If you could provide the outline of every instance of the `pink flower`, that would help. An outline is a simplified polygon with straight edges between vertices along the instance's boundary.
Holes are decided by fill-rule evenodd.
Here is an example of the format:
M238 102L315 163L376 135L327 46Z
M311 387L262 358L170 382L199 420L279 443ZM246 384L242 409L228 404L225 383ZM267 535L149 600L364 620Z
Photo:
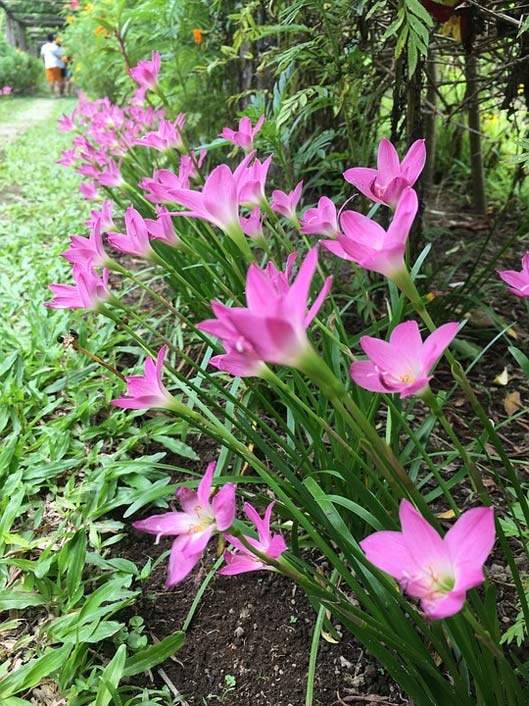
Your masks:
M157 220L149 219L145 219L145 223L147 227L149 237L155 239L161 240L169 245L173 247L178 247L182 245L182 242L176 233L173 224L172 218L168 211L165 207L158 207L156 209L158 217Z
M102 204L101 210L91 210L91 218L83 223L92 229L97 224L98 224L102 232L106 232L115 226L112 219L113 202L110 200L105 200Z
M161 380L165 355L168 347L163 345L158 354L156 363L150 358L146 358L144 365L144 375L126 376L127 392L123 397L110 401L114 406L130 409L171 409L175 401L173 397L165 387Z
M59 130L65 132L71 131L76 129L75 116L75 112L70 116L65 115L67 114L63 114L62 118L58 119Z
M265 186L268 170L273 156L269 156L263 163L256 159L251 166L248 166L255 156L255 151L252 151L245 157L235 170L234 175L237 185L237 193L239 203L249 208L263 205L266 203Z
M97 199L97 188L93 180L85 183L81 183L79 186L79 190L83 196L87 200L93 200Z
M400 518L402 531L377 531L359 543L370 562L393 577L400 583L401 589L413 597L421 599L421 607L429 618L440 619L453 615L462 609L468 590L484 582L483 565L491 551L495 540L493 509L489 507L477 507L464 512L447 533L443 539L407 500L402 500L400 506Z
M273 200L271 203L271 209L287 218L288 220L296 222L297 221L296 212L296 208L301 197L303 181L300 181L297 185L294 190L287 194L279 190L273 190L272 195Z
M182 189L189 190L189 179L178 176L169 170L163 169L159 170L154 170L152 178L145 177L138 185L147 192L146 197L149 201L156 203L165 202L173 203L178 201L178 194Z
M261 553L266 555L273 559L278 559L287 548L284 538L279 534L272 535L270 528L271 515L274 501L268 505L263 520L251 504L245 503L244 510L249 520L253 521L258 533L258 539L244 535L246 540ZM272 568L254 554L239 540L229 534L225 534L225 539L235 547L236 552L225 551L223 556L226 564L218 573L224 575L234 575L247 572Z
M78 264L87 267L104 267L110 265L111 259L104 250L100 225L97 221L92 228L89 238L73 235L70 236L71 244L69 249L61 253L64 258L73 264Z
M114 160L110 160L107 165L107 169L100 172L97 177L99 184L110 187L121 187L125 182L120 171L121 161L118 165Z
M373 201L385 204L394 209L405 189L415 184L424 167L426 156L425 141L421 139L414 142L401 162L394 147L390 141L385 138L380 143L378 153L377 169L363 168L353 168L344 172L344 178L351 183L363 194Z
M250 119L247 117L243 117L239 122L238 131L234 131L226 126L220 134L221 137L234 144L241 147L247 152L251 150L253 146L253 141L256 135L259 131L265 119L265 114L261 115L253 129Z
M8 86L4 86L0 91L0 95L9 95L12 91L12 87Z
M337 240L329 240L321 241L323 246L341 258L353 261L365 269L378 272L392 279L405 269L404 257L407 238L417 211L418 203L415 191L411 188L407 188L400 199L392 221L387 232L379 225L365 216L355 211L347 211L342 214L341 223L343 234L337 233Z
M319 199L318 207L309 209L305 212L301 221L301 228L300 232L303 234L312 234L323 235L330 238L335 239L339 231L336 208L333 202L328 198L324 196Z
M271 262L263 271L253 263L248 270L246 285L246 296L248 307L229 308L213 301L212 306L217 318L202 322L197 327L221 339L226 349L239 354L238 363L248 361L248 371L258 369L262 362L296 367L301 364L304 354L311 350L306 331L322 304L331 286L332 277L327 278L322 289L308 312L307 307L311 282L317 265L317 246L309 251L292 285L288 281L295 254L289 257L285 273L278 271ZM212 363L218 366L219 360L212 359ZM220 359L225 365L227 355ZM237 372L238 375L244 376L245 372ZM246 375L258 374L247 371Z
M258 240L264 237L262 220L261 215L261 211L258 206L251 211L250 216L246 218L241 216L239 219L243 233L254 240Z
M196 191L189 189L172 189L172 195L175 201L192 210L173 214L177 216L185 216L202 219L216 225L228 234L234 230L240 231L238 202L237 195L237 182L229 167L223 164L213 169L206 179L202 191Z
M135 140L135 144L149 147L163 152L172 149L182 149L184 145L181 133L185 123L185 115L181 112L173 123L163 119L160 122L157 131L149 132L143 137Z
M235 515L235 486L231 483L225 484L210 501L213 476L216 464L212 462L208 466L196 492L186 487L178 488L175 494L180 502L183 511L155 515L133 523L136 529L156 535L158 541L161 536L177 536L173 543L169 561L167 587L177 584L187 577L198 562L214 532L224 532L232 525Z
M78 158L76 154L76 148L73 148L69 150L63 150L61 153L61 158L55 162L64 166L71 167L75 166L76 162L77 162Z
M129 75L142 87L152 90L158 85L158 76L160 69L161 62L159 53L155 51L152 51L151 56L151 60L139 61L136 67L130 68Z
M98 310L101 305L107 302L112 298L107 286L108 282L108 270L104 269L101 277L92 267L74 264L73 269L73 278L76 285L50 284L49 288L54 295L53 301L45 302L45 306L56 309L79 309Z
M498 271L499 277L509 285L509 291L515 295L522 298L529 297L529 251L523 257L521 261L522 267L521 271L508 270L502 271Z
M130 206L126 211L125 215L126 235L113 232L108 232L108 242L119 251L147 259L156 259L156 255L151 246L146 222L134 207Z
M353 362L350 368L350 375L357 384L365 389L377 392L394 393L399 392L401 399L418 393L426 388L431 378L429 374L438 359L457 334L458 323L448 323L443 325L427 337L423 344L418 325L414 320L398 324L392 331L389 342L369 336L361 337L360 344L364 352L369 356L369 360Z

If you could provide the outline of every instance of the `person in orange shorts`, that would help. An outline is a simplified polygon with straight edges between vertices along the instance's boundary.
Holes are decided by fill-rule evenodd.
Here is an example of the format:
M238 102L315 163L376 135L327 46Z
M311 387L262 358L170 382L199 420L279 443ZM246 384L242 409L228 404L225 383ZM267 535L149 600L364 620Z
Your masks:
M47 42L43 44L40 51L40 55L44 63L48 82L50 86L51 92L54 97L58 97L61 84L61 68L65 66L61 58L65 51L56 43L54 34L51 33L47 35Z

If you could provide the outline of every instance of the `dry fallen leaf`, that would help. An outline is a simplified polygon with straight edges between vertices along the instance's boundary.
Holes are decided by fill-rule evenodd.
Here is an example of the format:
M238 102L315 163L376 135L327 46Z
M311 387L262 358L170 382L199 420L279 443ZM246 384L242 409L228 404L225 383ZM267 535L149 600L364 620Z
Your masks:
M495 384L503 386L507 385L509 380L509 376L508 373L507 368L503 368L505 369L500 374L495 377L494 382Z
M454 510L450 509L446 511L441 513L436 513L435 516L438 519L442 520L446 520L453 519L455 516Z
M506 395L503 402L505 411L508 416L512 416L517 412L524 408L520 395L519 391L514 391Z

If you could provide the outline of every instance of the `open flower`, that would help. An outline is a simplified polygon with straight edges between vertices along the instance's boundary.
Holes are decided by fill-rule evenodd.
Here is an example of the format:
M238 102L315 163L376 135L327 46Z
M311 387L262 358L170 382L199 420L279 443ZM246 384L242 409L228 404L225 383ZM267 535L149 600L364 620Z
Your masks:
M51 302L45 302L45 306L56 309L80 309L97 310L101 304L108 302L112 298L107 286L108 282L108 270L104 269L101 276L90 266L74 264L73 269L73 278L76 285L58 284L50 284L49 288L55 296Z
M522 266L521 271L508 270L498 271L499 277L509 285L509 291L515 295L522 298L529 297L529 251L523 257L521 262Z
M249 208L260 206L266 204L265 188L266 180L272 157L270 155L263 163L256 158L250 166L248 166L255 154L251 151L237 167L234 173L234 177L237 184L237 195L239 204L243 205Z
M432 376L429 374L438 359L454 338L458 329L458 323L450 323L444 324L422 341L418 325L414 320L398 324L392 331L389 342L369 336L361 337L360 344L365 353L369 356L369 360L352 362L350 369L350 375L357 384L365 389L377 392L400 393L401 398L416 394L426 388Z
M146 358L144 365L144 375L126 376L127 391L125 395L115 400L111 400L112 404L118 407L130 409L171 409L176 401L162 383L163 364L168 346L163 346L157 356L156 363L150 358Z
M115 227L112 219L113 201L109 200L106 200L102 202L101 210L91 210L90 215L92 217L83 223L92 229L98 224L102 232L106 232Z
M71 244L69 249L61 253L62 257L74 264L76 263L81 265L95 267L104 267L110 265L111 259L104 250L100 224L97 220L91 230L89 238L84 237L77 235L70 235Z
M156 254L152 248L150 242L147 225L144 219L134 207L130 206L126 211L125 215L126 235L113 232L108 232L108 242L119 251L147 259L156 260Z
M186 578L198 562L210 539L215 532L224 532L232 525L235 515L235 485L231 483L225 484L210 501L213 476L216 464L213 462L208 465L197 491L184 487L177 489L175 494L181 505L182 511L155 515L133 523L136 529L156 535L157 543L161 536L176 536L171 549L166 586L172 586Z
M185 123L185 115L181 112L173 123L164 119L160 120L157 131L148 132L144 137L135 140L135 144L152 148L162 152L172 149L182 150L184 146L183 138L181 133Z
M478 507L464 512L443 538L431 526L407 500L402 500L399 512L402 531L377 531L359 543L370 562L396 579L403 590L413 597L421 599L421 607L429 618L436 619L448 617L460 611L463 606L467 591L484 581L483 566L494 544L495 536L493 509L489 507Z
M327 197L324 196L319 199L317 207L309 209L305 212L300 222L302 226L300 232L303 234L309 234L322 235L332 239L336 239L339 229L336 207L334 203Z
M390 141L384 138L379 145L377 165L377 169L365 168L352 168L344 172L344 178L351 183L363 194L375 202L385 204L394 209L398 203L405 189L414 185L422 171L426 158L425 140L416 140L411 146L401 163L395 148Z
M398 276L405 268L404 257L407 239L417 211L418 205L417 195L412 188L407 188L401 198L387 232L378 224L360 213L353 211L345 211L340 218L343 234L337 233L337 240L329 240L321 241L322 245L340 258L353 261L367 270L378 272L392 279Z
M261 115L256 124L253 128L249 117L244 116L239 122L238 131L234 131L226 126L220 134L221 137L234 144L241 147L248 152L253 148L253 141L256 135L259 131L265 119L265 114Z
M180 247L183 243L176 233L173 224L172 218L167 209L162 206L157 206L156 210L158 218L156 220L152 219L145 219L145 223L147 228L149 237L153 239L161 240L169 245L173 247Z
M311 282L317 265L318 247L309 251L293 283L289 284L289 277L294 257L290 255L285 273L278 271L271 262L263 271L253 263L248 270L246 285L247 308L237 307L229 308L217 302L211 302L217 318L202 322L198 328L220 338L226 348L239 353L248 363L250 370L258 369L259 362L272 363L297 367L301 364L303 358L311 349L306 330L320 308L331 286L332 277L328 277L309 311L307 307ZM220 362L212 360L213 365Z
M142 87L152 90L158 85L158 76L160 69L161 62L159 53L155 51L152 51L151 56L151 61L147 60L138 62L137 66L130 69L129 73L132 78Z
M300 181L295 188L295 189L287 194L280 190L274 190L272 193L272 198L271 207L273 211L285 217L290 221L297 222L296 212L296 208L301 197L303 181Z
M274 502L271 502L266 509L263 519L249 502L244 504L244 511L248 518L257 527L258 539L244 535L245 540L252 546L256 548L260 553L265 554L272 559L278 559L287 548L285 541L281 534L271 534L270 521ZM257 570L270 569L271 567L253 553L238 539L226 533L224 538L231 543L237 551L233 552L226 550L223 555L226 565L217 572L223 575L233 575Z
M257 207L253 209L248 217L240 217L240 225L245 235L255 240L259 240L264 238L263 223L260 207Z

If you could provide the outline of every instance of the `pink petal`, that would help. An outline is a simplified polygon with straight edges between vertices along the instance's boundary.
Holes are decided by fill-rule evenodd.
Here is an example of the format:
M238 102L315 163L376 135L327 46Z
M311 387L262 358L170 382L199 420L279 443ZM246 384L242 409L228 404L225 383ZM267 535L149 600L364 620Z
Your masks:
M401 532L393 531L379 531L370 535L360 542L360 546L366 555L366 558L377 567L400 581L405 571L409 569L410 565L415 566L411 561L408 549Z
M395 327L390 336L390 345L400 350L405 358L416 363L420 361L423 348L423 344L418 325L416 321L408 321L400 324Z
M197 494L198 502L202 508L208 508L212 485L212 481L216 465L216 462L210 462L207 467L205 473L198 486Z
M456 335L460 324L454 322L441 325L438 329L428 336L423 345L422 353L423 369L424 373L429 373L437 360L452 341Z
M433 564L450 565L451 556L448 547L436 531L420 514L408 500L401 500L399 515L405 542L412 561L416 566L422 568Z
M385 244L391 246L398 244L405 245L412 225L418 209L418 201L416 193L411 187L407 187L403 192L398 203L394 216L387 232L387 238Z
M173 543L168 565L168 578L166 582L166 587L172 586L180 582L188 576L200 559L201 554L189 554L182 550L182 544L184 544L185 537L178 537Z
M470 561L481 566L492 550L495 538L494 513L492 507L477 507L464 512L447 533L444 540L449 549L455 563Z
M196 521L196 517L185 512L169 512L164 514L154 515L139 521L133 522L133 527L138 530L159 536L169 536L187 533L189 529Z
M345 250L343 246L339 241L335 240L324 240L319 242L324 248L331 252L338 257L342 259L351 260L353 259Z
M377 170L369 168L352 168L345 171L343 175L346 181L352 184L359 191L368 198L376 202L381 203L383 202L373 193L372 186L377 177Z
M378 249L383 246L386 236L384 229L378 224L369 218L355 211L344 211L341 216L341 224L344 236L353 240L372 249Z
M388 393L398 391L396 387L393 391L389 386L383 384L381 378L379 370L370 360L365 361L354 361L350 367L349 374L356 384L365 389L370 391Z
M403 357L407 353L395 349L390 343L380 339L369 336L362 336L360 339L360 344L365 353L369 356L370 360L381 370L395 375L396 376L407 367L407 358Z
M384 138L380 143L378 153L377 163L378 177L377 181L378 181L382 184L387 184L395 177L399 175L400 167L400 163L399 158L394 146L388 139Z
M424 611L430 619L440 619L452 616L461 610L465 601L465 593L458 593L450 592L446 597L439 600L431 601L422 600L421 604Z
M332 286L333 277L329 275L326 279L323 286L318 295L314 301L308 313L305 318L305 327L308 327L314 318L316 316Z
M230 552L226 550L223 555L226 563L217 573L221 575L230 576L264 569L267 567L256 557Z
M425 139L419 139L413 143L402 161L400 168L401 174L411 187L416 182L424 167L426 159L426 154Z
M220 489L214 497L212 502L213 512L214 513L218 530L222 532L228 529L233 523L235 516L236 509L235 500L235 492L236 488L233 483L227 483Z

